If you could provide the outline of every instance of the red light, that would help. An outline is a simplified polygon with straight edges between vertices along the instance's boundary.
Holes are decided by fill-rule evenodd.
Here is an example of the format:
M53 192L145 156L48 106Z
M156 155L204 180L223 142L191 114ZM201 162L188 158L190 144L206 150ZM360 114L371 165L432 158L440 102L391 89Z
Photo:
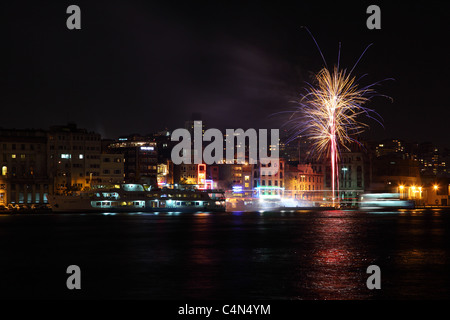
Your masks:
M198 179L197 184L199 185L199 189L206 189L206 165L204 164L199 164L198 167Z

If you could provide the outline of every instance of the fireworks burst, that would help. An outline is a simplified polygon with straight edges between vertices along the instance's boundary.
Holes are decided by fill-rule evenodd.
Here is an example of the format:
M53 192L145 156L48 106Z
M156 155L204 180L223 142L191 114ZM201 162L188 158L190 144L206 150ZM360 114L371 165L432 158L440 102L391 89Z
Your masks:
M331 170L332 194L333 206L335 202L336 189L339 195L338 169L339 148L350 150L348 145L352 143L360 144L355 138L369 126L358 120L362 114L379 122L378 118L382 119L375 111L364 106L372 97L378 95L372 88L380 82L363 87L359 85L356 77L352 76L353 70L367 49L368 46L349 73L344 69L339 69L339 62L331 71L326 64L314 77L314 82L306 87L306 94L302 94L295 110L286 124L295 132L291 137L291 141L301 136L309 139L317 158L325 156L330 158Z

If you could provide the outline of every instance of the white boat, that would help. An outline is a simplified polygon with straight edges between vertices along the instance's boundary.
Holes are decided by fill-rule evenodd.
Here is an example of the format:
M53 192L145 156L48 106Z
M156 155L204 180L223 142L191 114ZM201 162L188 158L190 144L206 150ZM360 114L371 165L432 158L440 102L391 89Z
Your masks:
M220 190L215 190L171 189L167 188L152 190L146 190L142 184L123 184L105 188L98 188L83 192L71 195L54 195L49 197L49 202L54 212L134 212L202 212L225 211L225 199L224 192Z
M301 210L330 210L335 208L329 206L317 206L314 202L310 201L287 198L271 198L267 199L254 197L240 197L226 196L226 212L280 212L294 210L296 211Z
M412 200L401 199L400 194L396 193L373 193L369 194L365 194L361 195L361 200L359 204L359 208L363 210L374 210L407 209L413 209L415 206L415 202Z
M226 212L252 212L261 211L278 210L281 206L280 201L268 201L263 203L259 198L235 198L227 197L226 202Z

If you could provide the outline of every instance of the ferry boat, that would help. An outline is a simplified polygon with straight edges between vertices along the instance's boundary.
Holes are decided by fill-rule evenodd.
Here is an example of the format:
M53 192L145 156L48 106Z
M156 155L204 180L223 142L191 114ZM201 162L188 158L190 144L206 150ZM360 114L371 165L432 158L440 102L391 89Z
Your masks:
M167 188L151 190L146 190L142 184L122 184L110 187L96 188L88 191L70 195L57 195L49 196L49 202L53 212L80 212L84 213L89 212L204 212L225 211L225 196L223 191L219 190L177 189L171 189Z
M313 201L288 198L276 197L256 197L247 195L239 198L231 193L226 194L226 212L272 212L295 211L314 210L312 211L323 210L330 210L335 209L333 206L322 204Z
M400 199L400 194L396 193L374 193L372 194L364 194L361 196L361 200L359 204L359 208L363 210L380 210L403 209L413 209L415 206L415 201L411 200Z

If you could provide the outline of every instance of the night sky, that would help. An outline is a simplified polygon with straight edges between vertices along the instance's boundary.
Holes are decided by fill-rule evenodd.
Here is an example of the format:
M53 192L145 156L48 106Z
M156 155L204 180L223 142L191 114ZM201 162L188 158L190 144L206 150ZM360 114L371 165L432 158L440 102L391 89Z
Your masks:
M395 137L411 141L429 141L449 146L450 102L447 97L450 90L449 67L450 12L441 3L432 1L388 3L362 1L330 3L315 1L175 1L86 1L43 1L3 3L1 11L3 57L1 61L1 108L0 128L42 128L72 122L111 138L132 133L144 134L163 129L183 127L193 112L201 113L207 126L218 128L279 128L283 119L270 117L273 113L294 108L291 101L324 64L312 38L301 26L307 26L316 38L330 67L337 62L338 48L341 41L341 66L351 69L365 48L373 43L354 71L356 75L368 74L361 83L366 84L389 78L396 80L383 82L376 90L393 98L393 102L383 98L375 98L368 106L376 110L384 120L384 128L374 123L365 137L375 139ZM75 3L81 7L81 30L67 30L66 25L66 7ZM368 30L366 9L372 3L381 7L381 30Z

